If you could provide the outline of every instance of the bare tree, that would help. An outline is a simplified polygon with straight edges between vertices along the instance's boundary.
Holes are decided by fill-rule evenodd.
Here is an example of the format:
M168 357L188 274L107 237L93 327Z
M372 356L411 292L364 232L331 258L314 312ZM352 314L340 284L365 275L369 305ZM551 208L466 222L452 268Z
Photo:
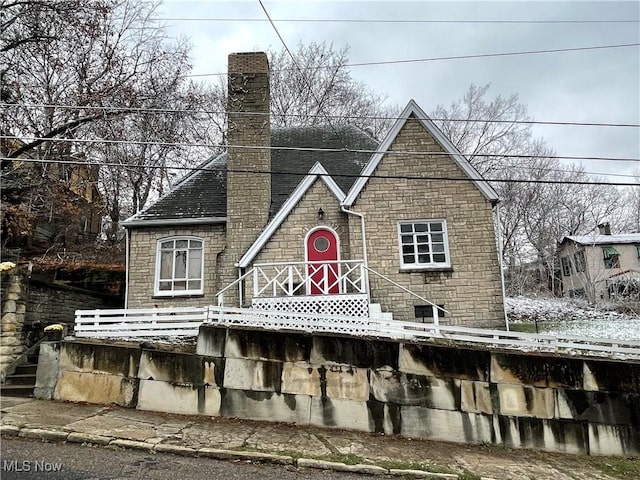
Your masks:
M506 97L498 96L491 101L485 100L490 85L479 87L471 85L463 98L454 102L447 108L439 105L432 114L443 131L481 173L495 181L494 186L502 201L502 241L503 261L509 272L509 291L519 293L536 283L538 289L559 293L557 244L564 236L591 233L600 222L607 220L623 223L625 204L617 187L602 185L583 185L572 183L576 181L591 182L599 179L590 177L580 165L562 165L542 139L535 138L532 133L526 106L520 103L516 94Z
M125 0L68 0L53 2L17 0L0 4L3 26L10 28L3 37L2 50L4 105L0 112L0 134L4 136L2 156L12 158L27 155L32 158L99 162L103 165L94 177L101 189L106 210L115 224L125 215L139 211L151 197L161 194L167 185L171 167L182 165L190 155L200 157L210 153L210 149L196 150L185 145L200 141L210 125L200 112L207 93L202 86L186 80L191 67L188 55L191 47L184 41L170 41L164 26L153 18L158 3L151 1ZM9 162L3 161L3 168L9 167L13 176L37 180L36 191L45 191L49 184L71 177L77 166ZM51 203L44 198L40 202L43 209Z
M282 127L320 125L353 125L370 132L374 137L381 137L390 127L398 110L396 106L385 107L386 96L377 93L352 77L348 65L349 46L336 50L332 44L312 42L308 44L299 44L293 52L293 60L286 49L268 51L270 69L271 111L273 125ZM222 78L214 87L211 97L214 106L223 112L226 108L226 80ZM222 118L216 122L220 127L220 134L224 141L225 124Z

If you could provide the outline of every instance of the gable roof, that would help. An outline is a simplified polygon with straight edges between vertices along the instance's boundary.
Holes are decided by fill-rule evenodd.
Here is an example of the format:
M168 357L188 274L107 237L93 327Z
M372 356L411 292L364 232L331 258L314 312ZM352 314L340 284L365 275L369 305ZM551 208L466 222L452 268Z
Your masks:
M568 241L572 241L578 244L587 246L596 245L635 244L636 243L640 244L640 233L625 233L627 234L604 235L600 234L594 235L570 236L565 236L561 242L561 246Z
M329 176L327 171L318 161L311 169L294 191L287 199L281 208L238 262L238 266L242 268L247 267L281 225L309 188L319 179L324 182L333 195L336 197L339 203L344 200L345 194L331 176Z
M402 128L411 116L417 119L421 124L436 140L462 170L473 182L487 200L495 205L499 200L498 193L482 178L480 174L459 151L419 106L411 99L381 144L377 152L373 155L360 176L354 183L343 204L348 207L352 206L358 196L390 147Z
M318 162L343 193L348 191L370 158L368 151L376 150L379 142L358 128L347 125L319 126L273 128L271 138L271 181L271 204L272 213L278 212L296 188ZM157 225L219 223L226 221L226 173L227 153L208 159L187 175L166 195L122 223L126 227L137 227Z

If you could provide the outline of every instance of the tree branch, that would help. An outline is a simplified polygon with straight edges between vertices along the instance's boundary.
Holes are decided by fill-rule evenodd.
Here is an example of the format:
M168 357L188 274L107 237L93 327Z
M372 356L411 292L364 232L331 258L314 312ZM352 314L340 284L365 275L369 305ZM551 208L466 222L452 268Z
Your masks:
M87 116L72 120L53 129L44 135L33 141L23 145L17 149L10 152L7 156L9 158L17 158L21 155L31 150L65 132L86 123L105 118L118 116L133 112L129 109L124 109L122 110L116 110Z

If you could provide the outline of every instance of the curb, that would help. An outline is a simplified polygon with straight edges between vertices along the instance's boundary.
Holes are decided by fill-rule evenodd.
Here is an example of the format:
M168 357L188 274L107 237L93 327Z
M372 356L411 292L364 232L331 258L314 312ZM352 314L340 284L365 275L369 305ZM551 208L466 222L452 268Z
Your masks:
M406 469L408 470L398 469L390 469L389 474L393 476L409 477L414 478L423 478L437 480L443 479L452 480L450 479L456 480L460 477L456 474L450 474L429 472L421 470L414 470Z
M21 428L18 437L39 439L49 441L66 441L69 434L68 432L57 431L55 430L49 430L34 428Z
M76 432L72 432L67 436L67 441L75 443L88 443L102 445L108 445L111 441L115 440L115 437L110 437L92 434Z
M1 425L0 428L0 435L14 436L18 436L20 431L20 428L16 426L10 425Z
M439 480L454 480L460 478L455 474L446 474L417 470L389 469L375 465L363 464L348 464L308 458L295 458L290 456L250 451L238 451L203 447L198 449L186 446L155 443L125 439L79 432L68 432L35 428L20 427L12 425L0 425L0 435L15 436L46 441L56 441L117 447L186 456L201 456L221 460L237 460L284 465L291 465L301 468L308 468L374 475L386 475ZM483 477L482 480L491 480Z
M304 467L347 472L356 473L360 473L372 475L384 475L389 473L389 470L385 468L373 465L358 464L350 465L338 462L333 462L313 459L301 458L297 462L297 467Z

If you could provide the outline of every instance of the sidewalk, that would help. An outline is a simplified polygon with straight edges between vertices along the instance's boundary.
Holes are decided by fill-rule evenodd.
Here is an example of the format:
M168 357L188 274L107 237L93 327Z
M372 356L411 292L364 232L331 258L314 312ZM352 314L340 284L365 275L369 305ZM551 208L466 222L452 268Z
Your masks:
M542 480L634 478L628 471L640 472L639 460L565 455L487 446L453 444L338 430L329 430L291 425L199 416L185 416L128 409L115 406L78 404L2 396L0 400L0 430L2 434L60 442L72 442L115 446L184 455L197 455L225 459L236 459L294 465L300 468L321 468L375 475L393 475L408 478L465 479L497 479L533 478ZM628 469L626 475L612 476L616 470Z

